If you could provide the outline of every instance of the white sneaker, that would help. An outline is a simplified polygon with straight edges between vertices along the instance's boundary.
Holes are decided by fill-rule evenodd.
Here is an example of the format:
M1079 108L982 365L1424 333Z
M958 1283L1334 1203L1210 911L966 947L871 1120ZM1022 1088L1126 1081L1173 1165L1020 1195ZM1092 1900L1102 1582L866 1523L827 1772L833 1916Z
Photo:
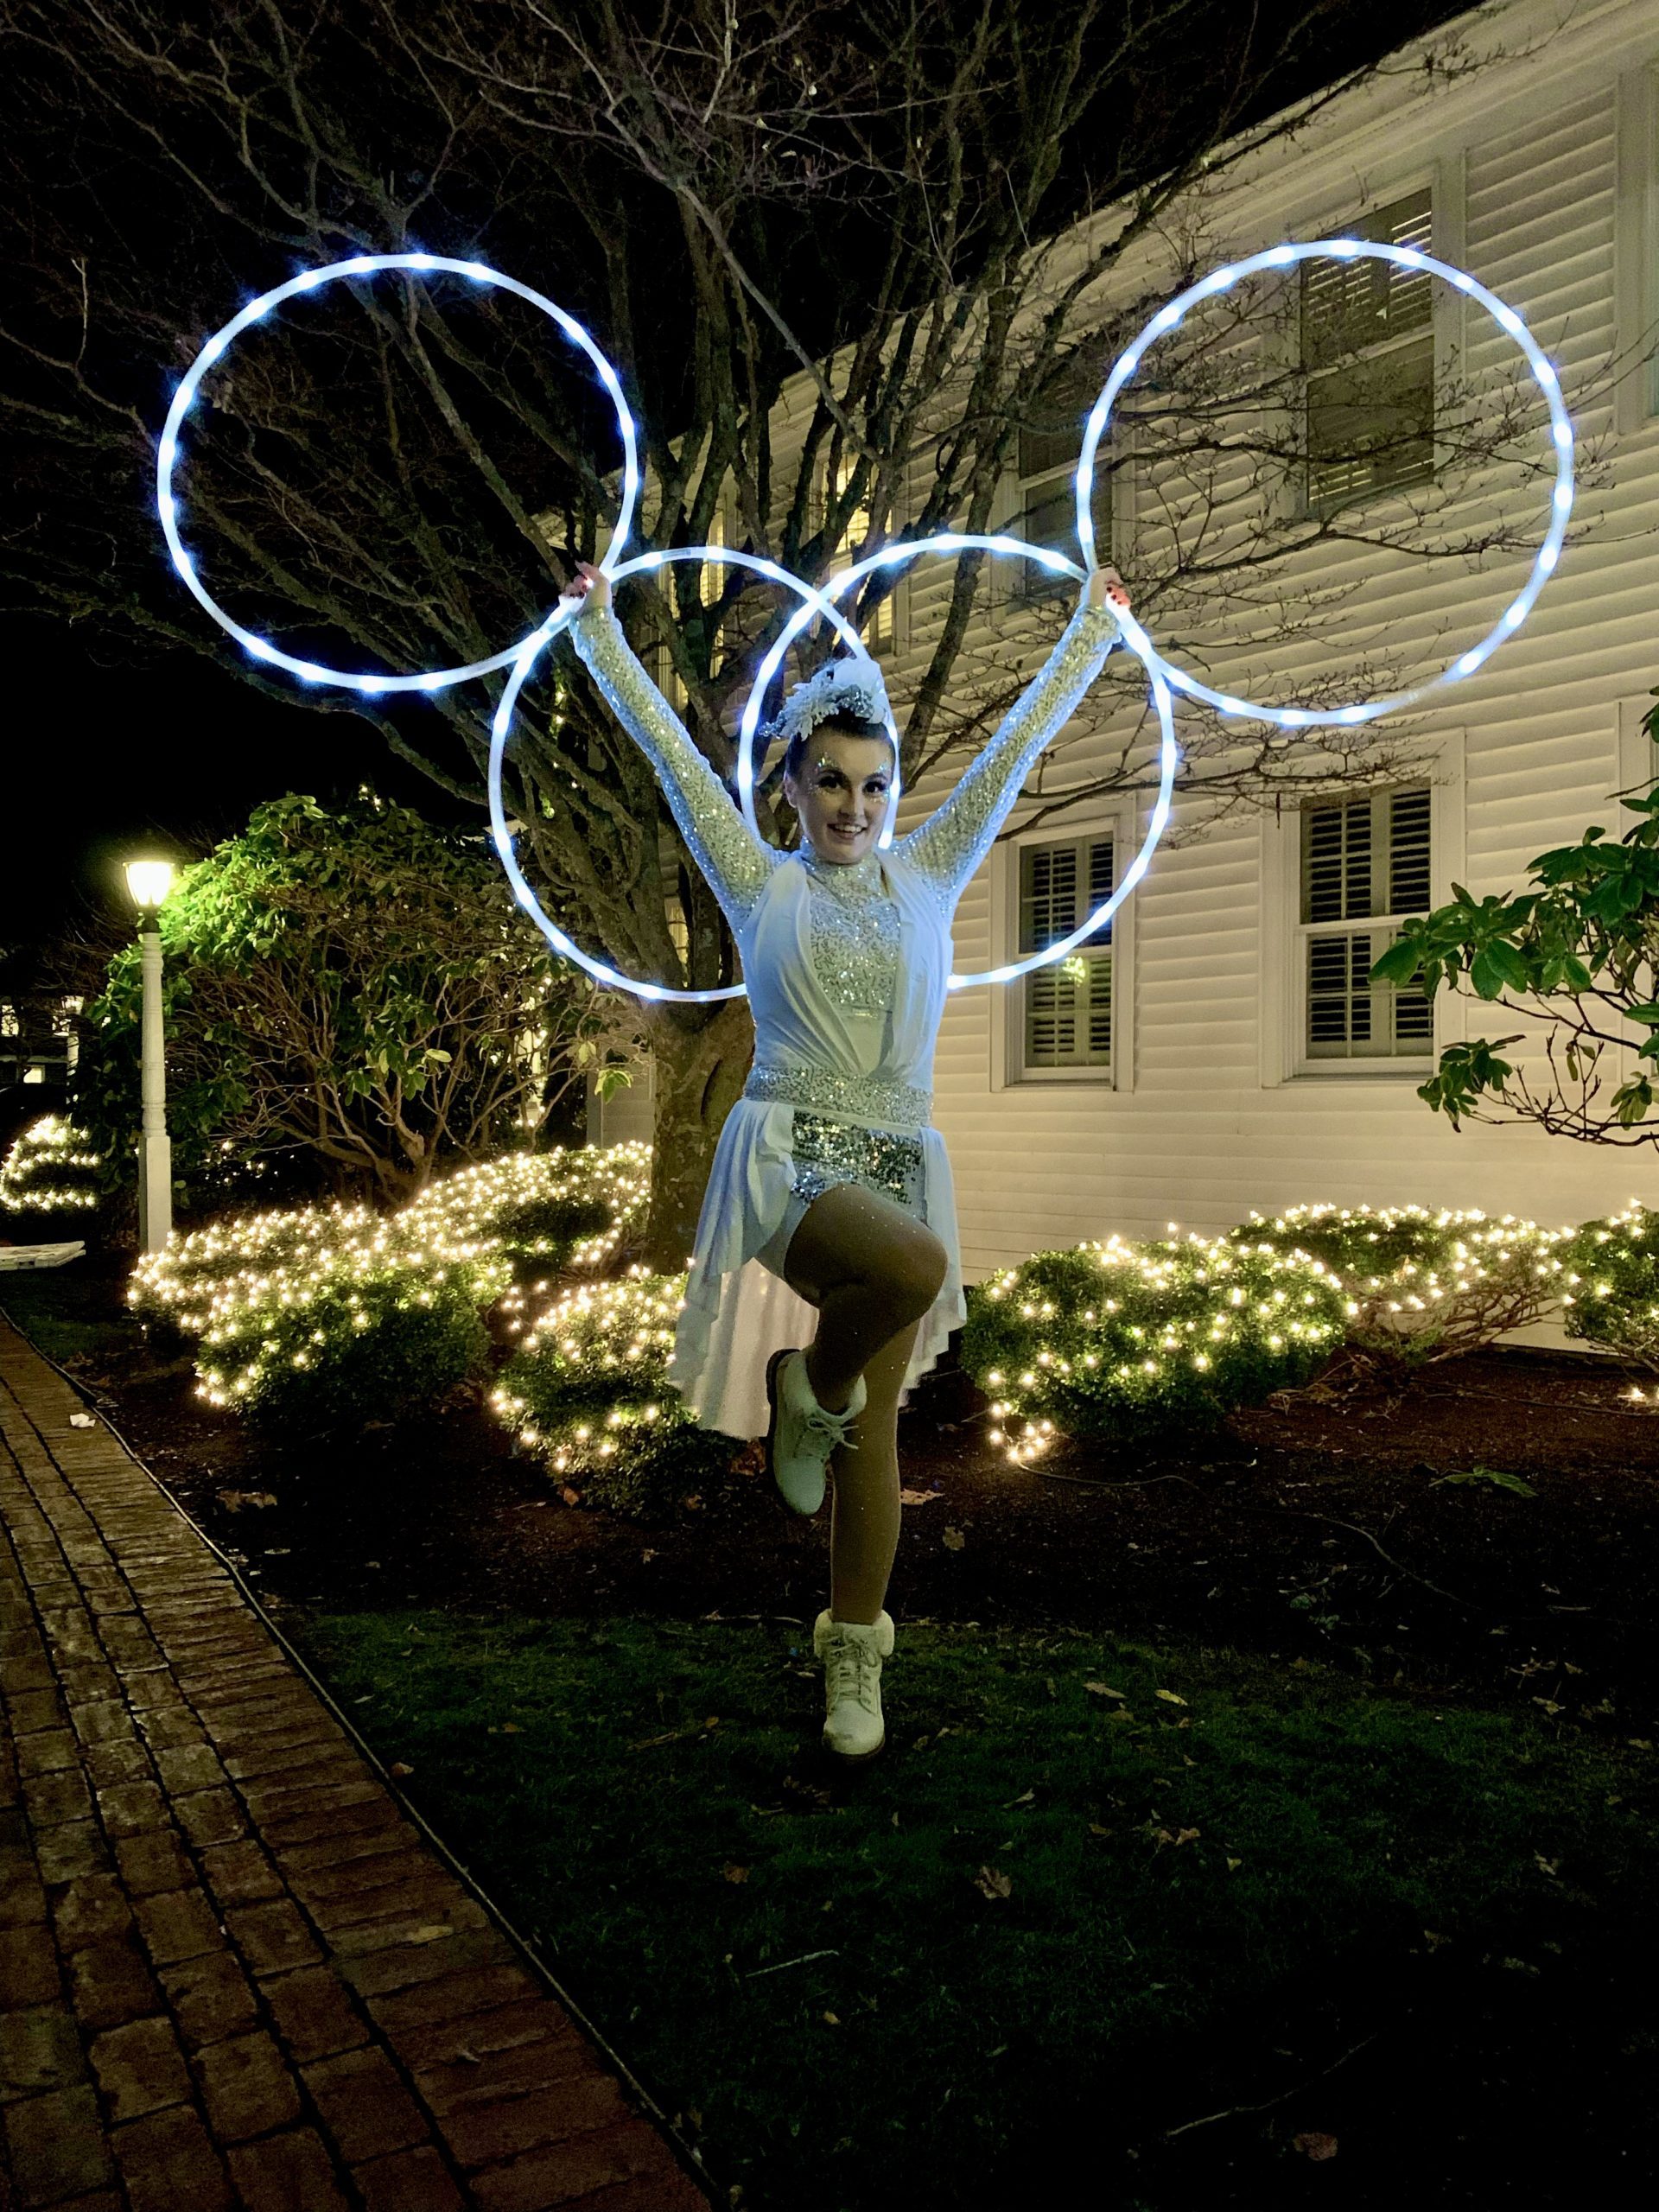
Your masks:
M810 1516L817 1512L824 1498L829 1459L836 1446L852 1440L855 1416L862 1411L868 1397L863 1376L857 1377L848 1408L833 1413L818 1405L807 1378L804 1351L789 1348L772 1355L766 1370L766 1389L771 1414L766 1442L766 1468L785 1503L796 1513Z
M874 1625L835 1621L827 1609L818 1617L814 1628L814 1649L826 1667L826 1717L822 1737L826 1749L842 1759L855 1761L871 1758L882 1750L886 1736L879 1688L882 1662L893 1650L894 1624L884 1610Z

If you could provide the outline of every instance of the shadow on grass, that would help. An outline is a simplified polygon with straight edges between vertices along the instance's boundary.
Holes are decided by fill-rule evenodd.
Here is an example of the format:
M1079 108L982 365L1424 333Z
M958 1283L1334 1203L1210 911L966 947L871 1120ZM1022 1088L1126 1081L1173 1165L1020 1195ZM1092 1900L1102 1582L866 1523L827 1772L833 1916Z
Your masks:
M816 1694L804 1628L755 1623L595 1623L404 1613L329 1614L296 1624L302 1643L382 1755L410 1764L414 1799L518 1923L544 1944L576 1995L755 2212L1051 2203L1158 2207L1319 2195L1324 2203L1566 2203L1650 2175L1659 1840L1652 1755L1556 1737L1541 1718L1380 1695L1342 1677L1211 1650L1158 1651L1101 1638L905 1625L886 1680L889 1753L856 1779L825 1776L815 1755Z

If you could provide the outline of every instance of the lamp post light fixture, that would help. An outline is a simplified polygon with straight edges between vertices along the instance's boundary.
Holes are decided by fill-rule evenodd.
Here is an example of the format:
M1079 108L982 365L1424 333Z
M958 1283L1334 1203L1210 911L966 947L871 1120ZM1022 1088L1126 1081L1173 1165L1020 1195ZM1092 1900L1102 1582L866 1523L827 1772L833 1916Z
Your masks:
M164 1249L171 1230L172 1194L170 1143L165 1123L165 1076L159 911L172 886L174 866L166 861L141 860L127 862L125 871L129 891L139 912L143 980L141 1065L141 1132L138 1147L139 1243L144 1253Z

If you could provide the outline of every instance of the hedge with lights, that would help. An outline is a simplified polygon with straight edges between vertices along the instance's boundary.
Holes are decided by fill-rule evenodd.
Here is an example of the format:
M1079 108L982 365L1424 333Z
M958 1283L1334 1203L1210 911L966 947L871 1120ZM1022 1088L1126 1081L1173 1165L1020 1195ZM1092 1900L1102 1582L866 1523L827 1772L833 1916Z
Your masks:
M659 1519L728 1473L740 1447L734 1440L698 1428L668 1381L667 1368L686 1282L685 1274L660 1275L636 1267L617 1280L568 1291L537 1322L504 1372L491 1404L522 1446L541 1453L552 1476L590 1503L634 1518Z
M1603 1346L1634 1364L1659 1374L1659 1214L1633 1202L1622 1213L1584 1224L1561 1248L1567 1333L1580 1340Z
M971 1294L962 1350L963 1366L992 1400L992 1440L1015 1465L1029 1463L1061 1433L1137 1442L1171 1430L1211 1427L1232 1409L1307 1380L1342 1343L1351 1304L1332 1272L1316 1257L1193 1237L1137 1244L1119 1238L1044 1254L991 1277Z
M1397 1371L1466 1355L1542 1318L1560 1303L1563 1284L1561 1253L1569 1233L1507 1215L1495 1220L1477 1210L1315 1205L1295 1206L1269 1218L1256 1214L1229 1233L1229 1240L1240 1248L1306 1253L1322 1262L1338 1279L1352 1306L1346 1332L1349 1358L1356 1368Z
M396 1419L429 1405L455 1383L483 1370L490 1343L484 1314L499 1306L509 1334L521 1328L526 1294L515 1282L528 1264L549 1272L602 1266L644 1203L649 1180L646 1147L511 1155L448 1177L392 1216L343 1205L275 1210L200 1230L138 1262L128 1290L136 1312L198 1340L199 1393L213 1403L287 1424Z
M99 1175L104 1158L86 1133L61 1116L45 1116L32 1122L16 1137L0 1165L0 1217L61 1215L88 1216L100 1205Z

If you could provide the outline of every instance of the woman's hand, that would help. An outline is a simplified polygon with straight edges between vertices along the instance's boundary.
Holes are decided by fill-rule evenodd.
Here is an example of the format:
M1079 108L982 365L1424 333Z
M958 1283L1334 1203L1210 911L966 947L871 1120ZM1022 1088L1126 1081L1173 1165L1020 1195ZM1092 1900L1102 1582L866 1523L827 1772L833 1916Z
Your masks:
M576 575L561 594L558 604L562 611L568 611L573 616L580 614L588 605L602 610L608 608L612 602L612 589L609 579L596 565L580 560L576 564Z
M1084 588L1084 604L1092 607L1109 603L1127 612L1131 607L1130 597L1120 575L1112 566L1095 568L1090 571Z

